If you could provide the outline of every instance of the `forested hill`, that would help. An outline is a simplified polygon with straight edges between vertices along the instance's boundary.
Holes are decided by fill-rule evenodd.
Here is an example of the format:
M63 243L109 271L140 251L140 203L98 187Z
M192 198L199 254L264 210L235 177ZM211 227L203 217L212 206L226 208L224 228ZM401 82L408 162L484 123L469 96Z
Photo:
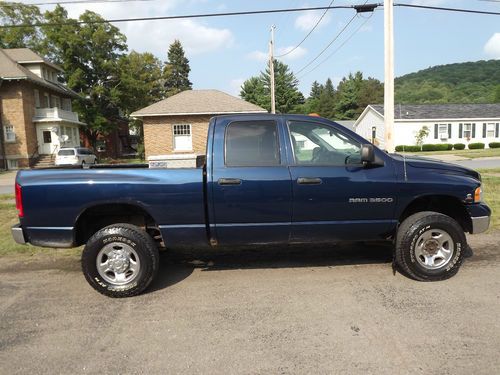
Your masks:
M396 103L421 103L487 103L500 102L500 60L483 60L475 62L457 63L433 67L399 77L395 81Z

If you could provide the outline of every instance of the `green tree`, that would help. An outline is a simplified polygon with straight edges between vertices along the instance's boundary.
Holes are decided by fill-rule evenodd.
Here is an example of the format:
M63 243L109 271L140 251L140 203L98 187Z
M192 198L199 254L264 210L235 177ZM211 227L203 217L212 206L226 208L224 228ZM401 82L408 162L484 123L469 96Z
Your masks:
M68 18L67 11L58 5L54 10L45 12L45 20L58 25L44 27L47 48L55 62L61 65L64 70L64 77L69 87L80 94L80 98L75 104L76 109L87 126L82 128L95 148L98 135L106 135L117 127L117 121L124 121L120 114L121 110L121 77L118 63L121 57L127 49L125 36L114 26L103 21L101 16L88 10L80 16L79 20L87 23L79 24L74 20Z
M37 52L43 53L43 33L38 27L18 27L16 28L4 28L0 29L0 48L21 48L25 47L30 48ZM7 25L30 24L37 23L43 21L43 17L38 7L33 5L9 2L4 3L0 2L0 25Z
M333 84L332 79L328 78L320 94L318 102L317 112L323 117L331 119L335 119L335 105L336 93Z
M175 40L169 47L168 54L168 61L165 62L164 75L164 85L167 96L171 96L183 91L192 89L192 84L189 79L190 68L189 61L185 56L184 50L179 40Z
M500 86L499 84L496 88L495 92L494 93L494 97L493 102L496 103L500 103Z
M322 91L324 87L321 85L315 80L312 84L310 93L309 98L312 99L319 99Z
M295 111L299 105L304 104L304 96L298 89L298 81L287 65L278 60L274 60L275 91L276 111L280 113L289 113ZM262 71L258 77L252 77L243 83L240 95L244 99L260 106L270 111L271 107L270 80L270 70L268 66L265 71Z

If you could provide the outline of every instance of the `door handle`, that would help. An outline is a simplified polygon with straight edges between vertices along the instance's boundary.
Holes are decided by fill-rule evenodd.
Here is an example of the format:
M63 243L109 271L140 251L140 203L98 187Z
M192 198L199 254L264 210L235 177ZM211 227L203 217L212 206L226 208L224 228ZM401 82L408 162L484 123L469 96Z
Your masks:
M221 185L241 185L242 182L241 179L235 178L221 178L218 180L218 184Z
M322 179L320 178L298 177L300 178L297 179L297 183L303 185L317 185L322 183Z

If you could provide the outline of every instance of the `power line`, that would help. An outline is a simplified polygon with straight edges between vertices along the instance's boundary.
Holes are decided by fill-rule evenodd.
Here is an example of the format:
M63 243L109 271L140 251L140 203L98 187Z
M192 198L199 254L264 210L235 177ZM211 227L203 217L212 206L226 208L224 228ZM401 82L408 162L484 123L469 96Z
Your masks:
M436 7L437 6L416 5L412 4L396 3L394 6L424 9L435 10L466 13L476 14L493 15L500 15L500 12L485 11L479 10L468 9L460 8Z
M312 64L330 47L341 35L354 20L357 16L357 14L355 14L348 22L332 40L325 46L321 52L304 66L295 73L298 74L303 71Z
M43 5L50 5L67 4L71 4L94 3L102 3L125 2L140 2L157 1L155 0L77 0L73 1L54 1L50 2L30 3L22 3L25 5L32 5L36 6ZM19 4L20 3L12 2L4 2L0 5L5 6L14 6Z
M47 22L47 23L42 22L29 24L20 24L0 25L0 28L12 28L29 27L50 26L72 25L81 24L92 24L111 23L143 21L160 20L190 19L197 18L221 17L228 16L259 15L262 14L272 14L290 12L299 12L316 10L337 9L355 9L356 5L343 5L341 6L328 6L318 7L296 8L273 9L267 10L244 11L234 12L212 13L184 15L170 16L146 17L114 19L105 20L107 19L88 21L74 21L74 20L66 22L54 23Z
M357 34L366 23L371 19L372 15L370 17L366 18L337 48L324 59L312 68L312 69L298 77L296 78L300 79L309 74L315 70L324 63L328 60L335 54Z
M312 33L317 27L323 19L327 13L329 9L326 9L316 23L312 28L296 46L287 52L280 55L275 56L276 58L280 58L285 56L289 54L298 48ZM336 0L332 0L328 6L330 7L333 3Z

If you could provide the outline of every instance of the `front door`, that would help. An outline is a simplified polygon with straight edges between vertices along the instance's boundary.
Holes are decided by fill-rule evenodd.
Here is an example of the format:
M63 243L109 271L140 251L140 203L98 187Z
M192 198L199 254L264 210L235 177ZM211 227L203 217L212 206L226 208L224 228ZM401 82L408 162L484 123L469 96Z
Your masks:
M277 121L267 119L259 120L254 118L253 120L234 121L230 123L225 123L226 119L219 119L215 127L213 173L211 181L215 228L217 238L220 245L280 243L287 243L289 239L291 216L291 183L289 170L285 162L281 157L280 147L284 142L283 136Z
M288 124L295 162L290 166L293 194L293 212L291 236L291 242L327 242L348 239L366 240L375 238L394 226L394 212L396 201L394 186L396 182L393 165L365 167L361 162L361 143L348 135L339 128L312 121L292 121Z
M51 127L37 127L38 154L53 154L54 150L53 144L55 140L56 134L53 132Z

